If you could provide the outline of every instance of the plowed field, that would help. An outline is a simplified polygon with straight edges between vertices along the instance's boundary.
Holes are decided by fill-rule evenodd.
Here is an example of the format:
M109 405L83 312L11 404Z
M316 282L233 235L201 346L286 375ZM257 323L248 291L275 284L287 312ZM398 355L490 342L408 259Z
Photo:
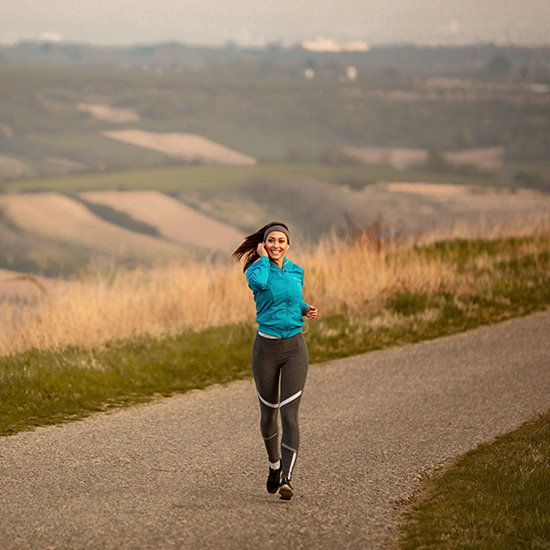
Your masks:
M232 227L217 221L189 207L177 200L155 191L130 191L126 192L112 191L101 192L86 192L81 195L88 201L104 204L128 214L137 220L144 222L157 228L161 234L176 242L189 246L205 248L230 253L239 245L245 235Z
M256 165L256 159L195 134L173 133L156 133L139 130L122 130L120 131L107 131L101 132L104 136L127 143L161 152L169 156L184 159L190 162L199 162L205 164Z
M0 197L0 206L10 220L23 230L41 235L57 241L88 249L92 253L107 254L115 256L134 257L147 259L181 257L184 251L182 247L147 235L139 234L110 223L94 215L77 201L55 193L39 193L35 194L27 194L7 195Z

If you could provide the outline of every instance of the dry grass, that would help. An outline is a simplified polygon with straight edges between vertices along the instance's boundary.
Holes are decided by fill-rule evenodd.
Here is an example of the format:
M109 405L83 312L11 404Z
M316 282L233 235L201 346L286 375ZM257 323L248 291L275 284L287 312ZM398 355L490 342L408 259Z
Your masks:
M111 341L142 333L159 334L179 331L185 327L202 328L207 326L225 324L249 318L253 305L236 266L211 266L197 263L186 267L176 266L166 269L119 271L112 278L101 275L53 288L28 304L9 301L0 309L0 354L14 353L35 347L49 349L72 345L90 348Z
M546 210L526 207L522 212L521 207L527 204L532 204L531 201L539 196L535 191L532 196L530 190L525 190L513 196L517 205L518 212L504 211L507 215L495 215L489 210L486 214L483 210L474 223L466 217L456 219L451 229L447 230L435 230L425 234L419 234L414 238L417 244L425 245L438 241L452 239L486 239L490 240L502 238L517 237L527 237L539 235L546 235L550 233L550 215ZM478 196L479 203L485 202L489 205L493 202L490 194Z
M0 354L11 354L35 347L49 349L72 345L88 348L100 346L106 342L146 333L156 335L178 332L186 328L196 329L253 320L255 310L252 296L239 266L231 263L208 264L196 263L147 270L119 271L106 276L98 275L67 284L43 285L47 290L34 294L34 299L17 301L13 296L4 299L0 312ZM306 276L304 299L318 306L322 316L346 312L351 315L367 317L375 324L386 326L399 321L384 309L384 302L391 296L401 292L429 295L435 293L450 293L458 300L474 293L479 294L491 288L491 266L507 258L480 253L469 267L458 273L454 262L437 255L424 254L409 243L400 243L393 239L382 240L378 237L381 228L374 225L363 229L353 228L348 239L328 238L309 251L303 251L296 261L305 268ZM521 253L539 252L549 244L547 239L538 244L527 240ZM550 234L550 228L536 226L529 234Z

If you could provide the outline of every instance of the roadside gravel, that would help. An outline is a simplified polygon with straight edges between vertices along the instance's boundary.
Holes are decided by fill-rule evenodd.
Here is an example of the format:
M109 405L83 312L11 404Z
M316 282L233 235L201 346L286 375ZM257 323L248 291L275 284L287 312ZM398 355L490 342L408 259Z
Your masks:
M442 339L311 366L301 411L302 444L294 476L295 498L289 503L265 492L267 465L259 429L259 410L252 380L235 382L72 423L0 439L0 546L1 550L46 549L212 549L301 548L308 549L381 548L395 535L400 503L412 495L419 478L450 457L456 456L550 409L550 311Z

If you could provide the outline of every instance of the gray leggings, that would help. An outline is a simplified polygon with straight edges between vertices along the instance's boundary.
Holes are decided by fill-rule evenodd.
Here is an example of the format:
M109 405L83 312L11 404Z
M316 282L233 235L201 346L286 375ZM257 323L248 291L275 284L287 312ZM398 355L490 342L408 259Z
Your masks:
M299 448L299 439L298 410L307 375L309 358L304 336L300 333L290 338L284 339L268 339L257 334L252 351L252 369L261 407L261 429L270 462L277 462L282 456L282 472L290 479ZM278 413L279 409L281 413L282 432L281 453L279 455Z

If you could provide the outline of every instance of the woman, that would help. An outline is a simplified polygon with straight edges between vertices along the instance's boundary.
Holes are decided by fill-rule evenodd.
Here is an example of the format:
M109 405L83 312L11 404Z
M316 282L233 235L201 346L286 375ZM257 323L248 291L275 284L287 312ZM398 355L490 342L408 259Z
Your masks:
M249 286L253 292L257 311L258 330L252 351L252 368L261 410L261 430L270 463L267 490L273 494L278 492L283 499L290 500L294 493L290 482L299 447L298 410L307 375L308 365L308 350L302 333L303 315L313 321L318 313L316 308L305 303L302 297L303 269L284 257L290 245L289 229L284 223L272 222L246 238L233 255L238 261L245 257L244 268ZM282 432L281 446L279 451L278 416L279 409L281 414Z

